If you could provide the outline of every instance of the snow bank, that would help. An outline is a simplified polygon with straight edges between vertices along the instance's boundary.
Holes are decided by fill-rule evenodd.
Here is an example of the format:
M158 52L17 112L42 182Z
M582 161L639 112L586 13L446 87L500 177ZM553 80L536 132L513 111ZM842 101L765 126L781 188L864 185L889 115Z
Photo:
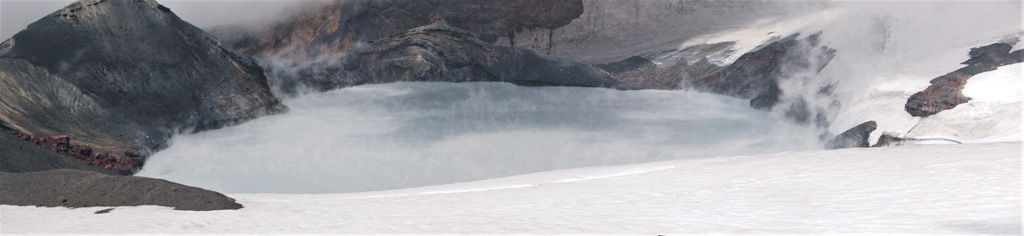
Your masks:
M253 194L228 194L246 206L241 210L204 212L174 211L168 208L151 206L117 208L106 214L93 214L102 207L74 209L1 206L3 234L45 233L49 234L130 233L268 234L355 233L424 234L456 233L605 234L627 233L648 234L724 233L733 234L838 234L842 233L905 234L1021 234L1021 142L793 152L764 155L693 159L618 166L572 169L449 185L366 193L307 195ZM102 227L115 221L117 226Z

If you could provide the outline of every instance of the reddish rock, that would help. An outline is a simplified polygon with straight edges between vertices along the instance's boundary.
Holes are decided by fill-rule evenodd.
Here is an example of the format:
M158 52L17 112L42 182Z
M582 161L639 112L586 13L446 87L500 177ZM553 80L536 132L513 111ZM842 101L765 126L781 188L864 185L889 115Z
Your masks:
M995 70L1000 66L1024 62L1024 51L1020 50L1011 53L1012 46L1006 43L996 43L989 45L971 49L968 54L970 59L962 63L968 65L955 71L931 80L931 85L924 90L909 97L904 109L913 116L924 117L936 114L942 111L951 109L960 104L966 103L972 99L963 95L962 91L968 80L973 76L981 73Z
M143 156L136 151L130 150L125 151L123 157L116 156L105 153L100 153L94 152L92 148L86 145L72 145L70 139L67 135L51 136L40 138L15 130L11 132L14 136L40 146L44 148L64 155L70 157L82 160L98 166L125 174L131 173L130 171L140 166Z
M962 90L971 75L955 72L936 78L934 83L924 90L912 95L905 106L905 110L912 115L923 117L933 115L942 111L954 108L960 104L966 103L972 99L962 94Z

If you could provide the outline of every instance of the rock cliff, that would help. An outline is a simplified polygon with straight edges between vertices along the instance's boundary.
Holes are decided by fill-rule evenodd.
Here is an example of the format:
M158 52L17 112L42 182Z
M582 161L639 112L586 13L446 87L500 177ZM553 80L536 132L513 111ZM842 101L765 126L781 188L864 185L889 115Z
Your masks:
M526 86L554 86L615 87L618 83L607 74L590 66L569 60L540 54L532 50L491 45L473 37L471 33L454 27L443 22L410 29L404 33L382 39L367 46L353 51L337 66L311 67L302 69L292 78L287 78L283 81L297 81L281 85L285 92L293 92L296 87L305 87L317 90L324 90L364 84L404 81L434 81L457 82L484 81L506 82Z
M214 27L209 31L241 53L249 55L296 61L306 61L346 52L358 42L367 42L400 33L416 27L442 21L469 32L486 43L494 43L501 36L514 43L516 33L530 29L554 29L565 25L583 13L583 4L581 0L508 0L486 1L464 0L371 0L367 1L334 1L318 6L311 6L297 13L288 20L275 24L265 29L249 30L239 26Z

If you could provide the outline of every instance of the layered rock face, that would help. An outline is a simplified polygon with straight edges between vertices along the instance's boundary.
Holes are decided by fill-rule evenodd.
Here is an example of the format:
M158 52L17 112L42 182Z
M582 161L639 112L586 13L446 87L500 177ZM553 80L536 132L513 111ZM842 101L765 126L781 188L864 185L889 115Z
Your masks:
M367 42L400 33L413 28L439 21L443 21L472 33L484 42L493 43L501 36L514 42L516 33L528 29L554 29L565 25L583 13L583 4L581 0L508 0L486 1L464 0L371 0L367 1L336 1L320 6L313 7L298 13L291 19L272 26L268 29L251 31L231 26L214 28L209 31L241 53L256 56L272 56L278 59L287 59L295 61L308 61L327 55L343 53L355 46L356 42Z
M930 116L955 107L960 104L967 103L970 99L962 94L963 88L971 77L981 73L995 70L1000 66L1024 62L1024 50L1018 50L1011 53L1012 45L1005 43L997 43L973 49L969 52L970 59L962 63L967 66L934 79L930 81L931 85L924 90L914 94L909 97L904 109L913 116L924 117Z
M338 67L327 67L326 72L316 76L308 76L325 68L311 68L307 71L300 71L299 76L289 81L297 81L303 78L329 78L321 83L306 83L305 85L315 84L316 88L323 90L364 84L403 81L437 81L456 82L487 81L506 82L526 86L570 86L593 87L615 87L617 82L605 73L592 67L566 59L543 55L528 49L495 46L474 38L470 33L442 22L407 30L402 34L382 39L366 47L352 51Z
M223 47L210 35L180 19L169 9L151 0L88 0L76 2L39 20L0 45L0 117L9 129L40 137L65 135L78 145L90 147L89 155L112 153L119 156L127 150L136 150L143 155L162 147L174 132L200 131L230 125L264 115L282 112L285 108L270 92L262 68L249 58L238 55Z
M260 63L267 68L270 84L277 94L285 96L294 95L301 91L321 91L359 84L395 81L423 81L428 79L396 78L381 78L376 75L351 74L340 68L353 59L345 57L352 53L366 55L367 50L360 48L371 43L376 47L390 36L405 34L407 30L426 25L442 22L467 33L458 37L477 41L490 45L483 48L491 49L498 37L514 40L516 32L534 28L553 29L566 25L583 12L582 0L502 0L498 1L444 0L374 0L370 1L339 1L309 8L282 22L272 25L269 29L249 30L242 26L228 26L212 28L210 32L241 53L261 58ZM515 57L503 50L494 54L506 54L501 62L512 61L525 62L543 60L537 53L516 51ZM508 76L480 74L482 78L468 78L458 75L436 77L429 81L506 81L495 77ZM457 43L432 44L431 50L457 51L462 49L441 49L442 46L462 46ZM492 60L476 64L486 64L496 66ZM447 66L462 67L461 61ZM478 51L463 54L483 55ZM416 70L432 70L424 68L409 68ZM553 84L566 85L573 82ZM539 81L543 85L549 82Z

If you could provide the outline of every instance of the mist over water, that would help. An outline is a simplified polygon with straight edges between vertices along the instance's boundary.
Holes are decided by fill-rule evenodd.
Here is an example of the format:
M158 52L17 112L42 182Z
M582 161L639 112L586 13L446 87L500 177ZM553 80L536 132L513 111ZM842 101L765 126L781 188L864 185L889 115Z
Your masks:
M169 149L154 154L139 175L159 178L227 193L332 193L381 190L461 182L567 168L634 163L689 158L813 149L820 147L816 131L781 120L767 112L750 109L747 101L723 96L680 91L620 91L596 88L547 87L523 87L502 83L396 83L356 87L302 96L284 101L292 110L286 114L264 117L234 127L175 137Z
M619 91L599 88L523 87L501 83L394 83L346 88L323 93L309 93L283 101L292 109L286 114L263 117L237 126L175 137L169 148L153 155L139 174L226 193L334 193L382 190L462 182L568 168L815 149L823 147L818 138L822 130L784 120L783 114L751 109L748 100L684 91ZM827 111L835 134L868 120L878 121L880 129L872 134L872 140L885 131L905 132L917 122L902 109L907 97L927 86L930 79L959 68L969 49L1020 36L1021 2L840 2L830 9L813 8L804 16L769 19L741 30L732 25L707 22L700 27L720 28L722 33L694 39L692 43L736 42L751 49L773 35L822 33L821 44L837 50L836 57L819 73L794 73L792 78L782 78L783 105L800 101ZM623 51L648 52L653 49L647 44L625 44ZM818 93L824 85L835 85L835 92L824 100Z

